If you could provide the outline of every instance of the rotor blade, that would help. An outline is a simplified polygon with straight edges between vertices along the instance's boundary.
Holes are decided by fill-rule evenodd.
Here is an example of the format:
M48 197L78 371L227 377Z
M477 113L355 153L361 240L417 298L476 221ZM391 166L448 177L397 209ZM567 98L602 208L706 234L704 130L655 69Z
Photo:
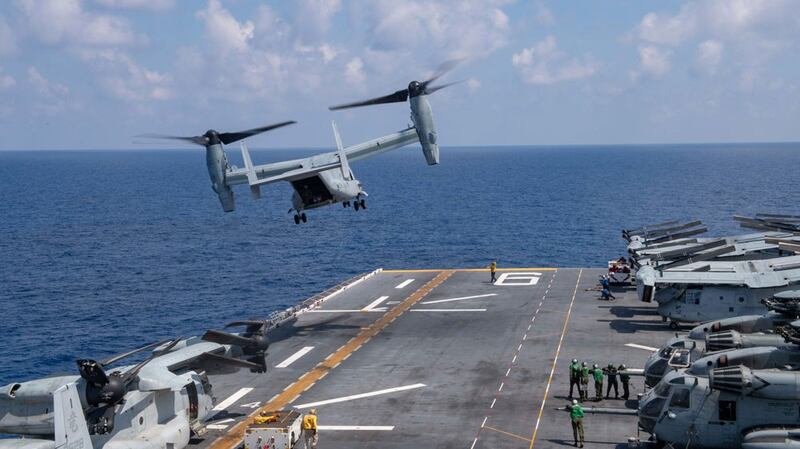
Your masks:
M225 144L230 144L242 139L268 131L296 123L297 122L292 120L279 123L237 132L225 133L220 133L219 136L221 142Z
M208 142L206 136L177 136L157 134L141 134L134 137L150 138L155 139L180 140L199 145L206 146Z
M699 262L715 258L735 250L735 246L731 245L711 251L687 257L662 265L657 266L655 270L662 271L691 264L697 262Z
M421 83L425 87L445 74L450 71L462 62L465 59L463 58L454 59L448 60L439 65L435 72L433 76L427 80Z
M140 362L131 369L124 373L123 381L126 385L138 375L138 373L144 366L155 358L165 353L170 351L174 346L178 344L181 340L180 338L177 338L174 340L164 348L156 353L155 352L148 357L144 360Z
M408 98L408 89L402 89L388 95L380 97L362 101L334 106L329 107L329 110L338 110L369 105L405 102Z
M431 94L437 91L447 87L465 82L465 80L461 80L453 82L452 82L436 86L430 88L426 88L425 93L427 94Z
M255 372L266 372L265 363L256 363L236 358L210 353L203 353L199 358L201 362L239 367L243 368L247 368Z
M253 340L252 339L229 333L215 330L212 329L207 331L203 336L202 340L223 345L234 345L242 348L247 347L253 344Z
M117 362L118 361L143 351L149 350L167 343L172 340L164 340L149 344L143 347L107 358L102 360L98 362L101 366L106 366Z

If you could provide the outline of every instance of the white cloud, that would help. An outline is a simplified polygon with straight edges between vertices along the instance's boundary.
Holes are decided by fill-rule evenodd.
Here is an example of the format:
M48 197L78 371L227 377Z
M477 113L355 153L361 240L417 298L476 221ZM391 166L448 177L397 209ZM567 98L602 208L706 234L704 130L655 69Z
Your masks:
M246 52L249 48L249 42L253 38L255 26L252 21L248 21L241 23L234 18L226 9L224 9L218 0L210 0L206 9L197 13L197 17L204 21L205 29L205 36L211 43L215 50L224 54L230 52Z
M47 79L34 67L30 66L27 71L28 81L40 96L48 98L59 97L65 96L69 93L69 89L65 86L56 82L53 82Z
M526 48L512 56L512 64L519 69L524 81L531 84L547 85L566 81L582 79L592 77L598 70L599 64L590 58L586 57L581 59L568 56L557 48L556 40L553 36L549 36L531 47Z
M97 3L109 8L136 9L142 9L156 11L164 11L173 8L175 4L175 0L95 0Z
M356 57L349 61L346 65L345 72L345 78L347 82L353 85L360 85L364 83L365 79L365 75L363 70L364 66L362 58Z
M320 39L329 31L333 18L341 9L341 0L299 0L295 3L297 7L295 24L301 37L304 41L315 41Z
M409 1L379 0L368 4L358 4L356 8L362 7L366 12L365 22L369 26L373 39L370 43L370 50L382 52L409 52L423 48L428 53L437 49L440 57L483 57L506 44L509 32L509 18L501 8L506 2L495 0L456 1L452 0L424 1Z
M653 12L646 14L637 26L635 32L639 39L653 44L670 45L677 45L692 37L696 30L698 19L695 5L691 3L683 6L678 14L673 16L665 14L658 14Z
M698 67L703 73L710 74L714 74L722 59L724 46L721 42L714 40L706 40L697 45L697 58L696 62Z
M16 81L11 75L3 74L3 70L4 69L0 68L0 90L4 90L16 86Z
M18 48L15 33L9 25L4 17L0 14L0 56L5 56L15 54Z
M643 73L649 75L656 77L664 76L671 68L671 64L670 60L672 53L671 51L662 49L656 46L650 45L640 46L638 50L640 61L640 68Z
M131 102L145 102L151 100L165 100L172 97L171 85L172 81L170 76L150 70L139 65L127 54L118 50L105 49L101 50L84 50L80 52L81 58L90 65L97 74L101 86L114 97Z
M481 86L481 81L476 78L472 77L474 78L469 78L467 81L467 85L470 91L470 92L474 92L478 90Z
M90 13L83 10L80 0L17 0L17 5L24 19L24 23L36 38L45 43L53 45L64 44L73 44L99 46L128 45L144 40L133 32L128 22L115 16Z
M539 24L546 25L551 25L555 23L555 17L551 10L543 3L539 1L540 2L536 2L536 11L535 16L536 20Z

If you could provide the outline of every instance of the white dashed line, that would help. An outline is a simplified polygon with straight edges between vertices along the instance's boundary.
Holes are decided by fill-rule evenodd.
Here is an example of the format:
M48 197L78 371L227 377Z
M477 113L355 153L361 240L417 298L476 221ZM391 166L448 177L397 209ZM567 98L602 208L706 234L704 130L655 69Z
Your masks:
M309 352L315 347L312 346L306 346L301 349L289 357L279 364L274 367L278 368L286 368L303 356Z
M394 288L398 289L401 289L407 286L413 282L414 282L414 279L408 279L399 284Z

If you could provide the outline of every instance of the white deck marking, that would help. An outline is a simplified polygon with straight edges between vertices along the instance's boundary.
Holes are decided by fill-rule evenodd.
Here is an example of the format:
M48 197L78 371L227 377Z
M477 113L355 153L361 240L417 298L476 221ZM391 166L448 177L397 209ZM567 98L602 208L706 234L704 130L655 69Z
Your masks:
M640 349L648 351L655 352L659 350L658 348L651 347L637 344L633 343L626 343L625 346L633 348Z
M230 426L226 424L209 424L211 425L206 425L206 428L210 430L223 430L228 428Z
M475 446L478 440L477 436L473 441L471 447L470 445L470 449L474 449Z
M364 312L364 309L313 309L309 310L303 313L353 313ZM384 306L380 308L377 308L369 310L366 310L366 312L384 312L387 310Z
M471 296L453 298L437 300L427 301L421 302L421 304L433 304L449 302L465 300L471 299L482 298L486 297L497 296L496 292L495 293L487 294Z
M483 421L482 426L481 424L482 429L485 425L488 419L488 416L486 416Z
M408 279L399 284L394 288L398 289L401 289L407 286L413 282L414 282L415 279Z
M394 430L395 426L371 426L349 425L318 425L317 428L319 430L339 430L362 431L390 431Z
M420 383L410 385L392 388L365 393L326 400L315 402L302 404L294 406L294 408L301 409L342 402L370 397L414 389L425 387L427 385Z
M306 346L301 349L289 357L279 364L274 367L278 368L286 368L303 356L309 352L315 347L312 346Z
M388 296L381 296L368 305L361 310L367 312L368 312L373 310L384 301L388 299L390 297Z
M496 398L494 398L490 406L490 409L494 409L493 408L496 402Z
M417 309L410 309L410 311L415 312L485 312L488 310L484 308L472 309L429 309L419 308Z
M254 389L248 387L246 388L242 388L215 406L212 410L215 411L219 411L224 410L249 393Z

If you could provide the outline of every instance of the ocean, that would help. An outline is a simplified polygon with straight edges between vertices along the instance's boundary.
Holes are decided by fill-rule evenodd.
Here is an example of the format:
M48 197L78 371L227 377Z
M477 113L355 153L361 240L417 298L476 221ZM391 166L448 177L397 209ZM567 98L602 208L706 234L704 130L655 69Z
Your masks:
M800 182L800 144L511 147L442 148L441 165L428 168L419 149L407 148L353 164L353 169L369 194L366 211L354 211L337 205L308 212L309 222L298 226L292 221L289 185L284 183L263 187L262 200L254 201L245 185L236 187L237 211L224 214L207 178L203 150L71 151L0 151L0 308L5 316L0 325L0 385L59 372L75 372L76 358L102 358L160 338L195 335L237 319L265 317L359 273L379 268L483 267L496 258L501 268L518 266L597 267L625 252L620 229L676 218L701 218L715 236L743 232L731 218L732 214L800 213L794 195ZM302 157L320 150L252 150L255 163ZM242 165L237 150L230 151L231 163Z

